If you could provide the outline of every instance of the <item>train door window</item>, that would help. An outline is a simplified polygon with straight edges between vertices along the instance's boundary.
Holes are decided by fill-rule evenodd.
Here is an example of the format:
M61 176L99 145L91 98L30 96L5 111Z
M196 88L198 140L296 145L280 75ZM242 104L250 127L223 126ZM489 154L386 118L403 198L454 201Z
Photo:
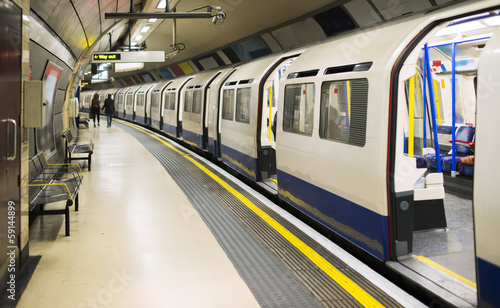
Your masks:
M164 109L167 110L175 110L175 93L173 92L169 92L165 93L165 98Z
M357 79L355 80L333 81L323 83L321 93L320 130L320 138L354 145L363 147L366 139L366 121L368 93L368 79Z
M175 92L171 92L167 94L169 102L169 110L175 110Z
M236 105L236 115L235 120L239 122L245 123L249 123L250 121L250 106L251 92L251 88L242 88L237 90Z
M305 84L299 84L287 85L285 88L284 107L283 124L283 130L285 131L312 136L313 126L314 103L315 89L314 83L307 83Z
M224 90L223 95L222 114L222 118L226 120L233 120L234 106L235 90L233 89L227 89L229 90Z
M200 90L196 90L198 91L193 91L192 106L192 112L198 114L202 113L201 112L201 98L202 94Z
M185 112L192 112L193 102L193 92L191 91L187 91L186 93L185 91L184 109Z
M157 109L159 104L158 105L159 101L158 93L153 93L152 95L151 104L151 108L153 109Z

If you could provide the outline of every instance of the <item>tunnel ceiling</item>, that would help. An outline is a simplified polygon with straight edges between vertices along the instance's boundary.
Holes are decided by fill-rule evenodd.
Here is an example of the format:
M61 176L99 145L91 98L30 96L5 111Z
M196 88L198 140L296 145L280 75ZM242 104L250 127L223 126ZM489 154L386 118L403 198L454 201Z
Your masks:
M306 42L323 39L331 35L330 28L349 29L358 28L393 18L411 12L419 11L450 2L450 0L413 0L399 1L395 7L391 1L379 0L318 0L305 2L301 0L246 0L170 0L170 7L179 12L186 12L207 5L221 6L227 16L223 25L214 25L210 19L189 19L177 20L176 42L185 44L186 48L172 59L167 59L165 63L154 63L146 64L143 71L153 70L183 61L191 60L256 35L263 38L267 35L272 37L270 45L266 40L270 52L291 47ZM128 44L128 20L105 19L105 13L130 12L132 4L127 0L31 0L31 12L39 16L61 39L69 48L75 60L79 60L90 51L109 51ZM148 51L164 50L168 54L172 49L173 21L169 19L159 20L151 24L146 20L135 20L130 23L132 41L145 25L152 27L138 43L145 43ZM159 0L134 0L134 12L164 12L164 9L157 9ZM112 78L122 77L132 73L111 73ZM288 25L293 31L276 29ZM327 16L321 12L334 11ZM342 13L333 10L342 7Z

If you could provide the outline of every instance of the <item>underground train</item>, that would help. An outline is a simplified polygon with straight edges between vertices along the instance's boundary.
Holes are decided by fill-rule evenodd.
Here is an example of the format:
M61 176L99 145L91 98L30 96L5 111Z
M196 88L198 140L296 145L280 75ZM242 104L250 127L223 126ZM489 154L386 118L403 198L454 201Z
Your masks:
M114 97L118 117L151 127L205 152L250 180L275 190L279 198L377 259L388 263L414 257L414 233L447 228L443 205L448 197L446 180L460 178L474 186L473 230L475 245L472 250L477 286L477 306L500 306L500 246L495 239L500 230L496 221L500 216L498 181L491 170L500 169L496 156L499 146L494 134L498 131L495 118L500 112L496 99L499 95L500 68L500 5L494 0L454 5L337 36L322 42L243 63L157 82L121 88L81 92L82 112L88 112L93 94L98 93L102 102L109 93ZM473 165L465 163L463 157L475 157Z

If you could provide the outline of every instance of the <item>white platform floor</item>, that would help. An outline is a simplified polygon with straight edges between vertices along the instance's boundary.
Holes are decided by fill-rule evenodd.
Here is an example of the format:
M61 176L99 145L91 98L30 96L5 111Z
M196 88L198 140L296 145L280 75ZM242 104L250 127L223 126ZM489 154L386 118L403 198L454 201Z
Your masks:
M210 231L182 192L157 160L135 139L117 127L107 128L105 119L101 119L101 127L80 130L80 134L91 134L95 144L95 151L92 157L92 171L84 170L84 180L80 193L80 212L71 211L71 236L66 237L64 231L64 215L38 217L30 231L30 256L41 255L40 261L17 307L230 307L259 307L257 302Z

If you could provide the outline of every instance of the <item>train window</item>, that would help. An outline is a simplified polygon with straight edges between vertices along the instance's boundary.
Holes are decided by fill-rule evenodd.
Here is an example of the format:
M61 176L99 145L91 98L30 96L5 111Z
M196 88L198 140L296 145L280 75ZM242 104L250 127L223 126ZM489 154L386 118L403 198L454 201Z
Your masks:
M251 92L251 88L241 88L237 90L236 105L236 115L235 120L239 122L248 123L250 122L250 106Z
M193 91L193 95L192 110L193 113L200 114L201 112L201 97L202 92L199 90L195 91Z
M286 85L285 89L283 127L284 131L312 136L313 126L314 103L315 89L314 83L307 83L303 84Z
M164 109L167 110L175 110L175 92L166 92L165 94L165 98Z
M192 112L193 100L193 92L191 91L187 91L186 93L185 91L184 109L185 112Z
M321 92L320 127L320 138L349 144L362 147L365 145L366 135L367 108L368 92L368 79L354 79L356 80L332 81L323 83Z
M233 120L234 105L235 91L234 89L227 89L229 90L224 90L223 95L222 114L222 118L226 120Z

